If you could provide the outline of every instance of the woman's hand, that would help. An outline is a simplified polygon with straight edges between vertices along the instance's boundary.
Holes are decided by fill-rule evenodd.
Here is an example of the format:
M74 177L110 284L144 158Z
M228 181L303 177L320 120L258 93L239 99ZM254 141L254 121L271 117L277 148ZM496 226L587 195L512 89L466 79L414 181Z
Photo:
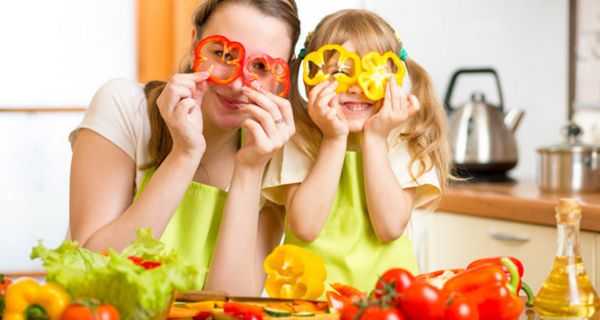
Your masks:
M189 74L176 74L168 82L160 95L157 99L157 104L161 115L165 121L171 135L173 142L173 147L172 152L177 152L198 157L202 156L206 148L206 143L202 133L203 129L203 124L202 113L200 107L203 96L207 88L206 80L210 77L208 72L198 72Z
M295 133L295 128L292 109L290 103L287 99L280 97L265 90L259 89L258 91L244 86L243 92L253 103L249 103L241 107L240 110L249 113L251 117L242 123L242 127L247 129L248 133L245 144L237 153L236 160L239 164L254 167L264 167L274 152L282 147Z
M349 129L342 113L340 113L338 95L335 91L337 87L337 81L325 81L314 86L309 93L308 98L308 114L321 131L324 139L346 138L349 133Z
M401 92L401 88L396 82L394 77L391 77L386 86L386 90L383 104L380 110L369 118L365 123L365 135L374 135L386 139L392 129L397 127L412 117L420 108L420 104L418 98L413 95L407 95Z

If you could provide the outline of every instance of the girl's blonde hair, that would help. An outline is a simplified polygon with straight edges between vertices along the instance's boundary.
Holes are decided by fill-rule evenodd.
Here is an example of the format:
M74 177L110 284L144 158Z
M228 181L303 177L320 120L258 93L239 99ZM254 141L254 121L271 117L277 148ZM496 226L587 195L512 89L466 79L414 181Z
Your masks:
M420 100L421 108L409 121L404 130L391 139L392 144L402 140L407 142L411 157L409 168L413 168L415 162L419 164L416 175L410 170L411 175L415 180L434 166L437 170L442 190L445 188L447 179L452 177L450 173L451 165L451 154L449 144L447 140L447 128L445 111L436 100L431 80L427 72L411 58L407 58L405 62L412 85L410 93L416 96ZM317 26L311 36L307 37L304 47L307 53L314 51L326 44L343 44L351 39L358 52L378 51L382 53L392 51L398 54L402 48L402 43L397 37L393 28L378 15L367 10L351 9L338 11L323 18ZM307 103L302 97L299 90L298 79L301 67L301 61L295 61L291 67L292 77L291 90L289 96L294 112L298 137L293 141L315 158L323 135L310 118L307 109Z
M253 8L270 17L275 17L287 25L291 47L294 48L300 33L300 23L297 6L295 0L202 0L200 4L194 13L192 22L194 27L196 36L189 51L191 53L196 44L203 38L203 29L206 23L215 10L227 3L240 4ZM159 111L156 100L166 85L165 81L151 81L143 88L147 99L147 104L151 130L151 136L149 142L148 149L150 157L150 161L146 164L142 166L142 169L157 167L161 164L170 152L172 147L172 139L167 126ZM193 72L192 66L193 58L190 53L183 58L179 71L181 73L188 73ZM291 61L293 54L291 50L288 60Z

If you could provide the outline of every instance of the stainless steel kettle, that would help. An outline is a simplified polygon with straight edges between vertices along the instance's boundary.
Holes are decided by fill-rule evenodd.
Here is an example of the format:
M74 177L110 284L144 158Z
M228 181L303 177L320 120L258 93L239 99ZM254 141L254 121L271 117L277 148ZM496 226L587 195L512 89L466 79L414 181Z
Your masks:
M452 150L454 163L458 170L472 174L504 174L509 170L515 167L518 161L517 145L515 140L514 133L518 126L523 115L523 111L512 110L505 114L501 87L498 75L494 69L486 68L482 69L460 69L453 74L445 98L445 107L449 116L449 139ZM470 101L457 108L451 106L451 99L455 83L458 77L464 74L492 74L495 78L499 99L499 107L487 102L483 93L479 92L473 93Z

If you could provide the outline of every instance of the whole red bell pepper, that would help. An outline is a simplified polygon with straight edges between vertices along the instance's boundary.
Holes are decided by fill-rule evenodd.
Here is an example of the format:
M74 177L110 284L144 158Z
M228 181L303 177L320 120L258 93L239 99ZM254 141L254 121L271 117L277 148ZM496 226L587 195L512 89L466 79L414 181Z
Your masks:
M521 261L515 257L506 257L515 265L518 271L519 279L517 286L517 294L522 290L527 294L527 298L526 306L532 306L535 297L529 286L522 280L524 273L524 269L523 265ZM501 263L501 259L504 257L494 257L479 259L471 262L467 267L467 270L484 264L488 264L490 263L498 265L505 273L510 279L510 273L507 267Z
M519 279L519 275L517 267L510 259L504 257L499 260L509 270L510 282L504 270L499 265L492 263L483 264L476 266L461 273L447 281L443 289L446 293L455 292L459 292L464 294L477 305L478 311L481 319L492 320L513 320L518 318L524 307L522 302L516 294L516 289Z

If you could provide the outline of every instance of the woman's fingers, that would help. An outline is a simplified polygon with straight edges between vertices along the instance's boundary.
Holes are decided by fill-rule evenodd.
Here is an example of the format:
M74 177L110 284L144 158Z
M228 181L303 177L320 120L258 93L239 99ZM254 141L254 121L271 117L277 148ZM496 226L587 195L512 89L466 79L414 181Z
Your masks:
M289 100L286 99L261 88L259 88L259 92L263 93L267 98L271 99L275 103L278 108L280 113L283 118L283 120L290 128L295 128L294 122L293 113Z
M245 86L241 89L247 97L257 105L264 110L270 114L273 120L279 124L285 121L281 111L276 102L269 98L265 94Z
M273 118L270 113L266 111L262 108L258 106L251 104L247 104L243 106L242 105L241 110L246 112L250 114L252 119L258 122L262 127L267 136L271 138L277 137L278 133L278 126Z

